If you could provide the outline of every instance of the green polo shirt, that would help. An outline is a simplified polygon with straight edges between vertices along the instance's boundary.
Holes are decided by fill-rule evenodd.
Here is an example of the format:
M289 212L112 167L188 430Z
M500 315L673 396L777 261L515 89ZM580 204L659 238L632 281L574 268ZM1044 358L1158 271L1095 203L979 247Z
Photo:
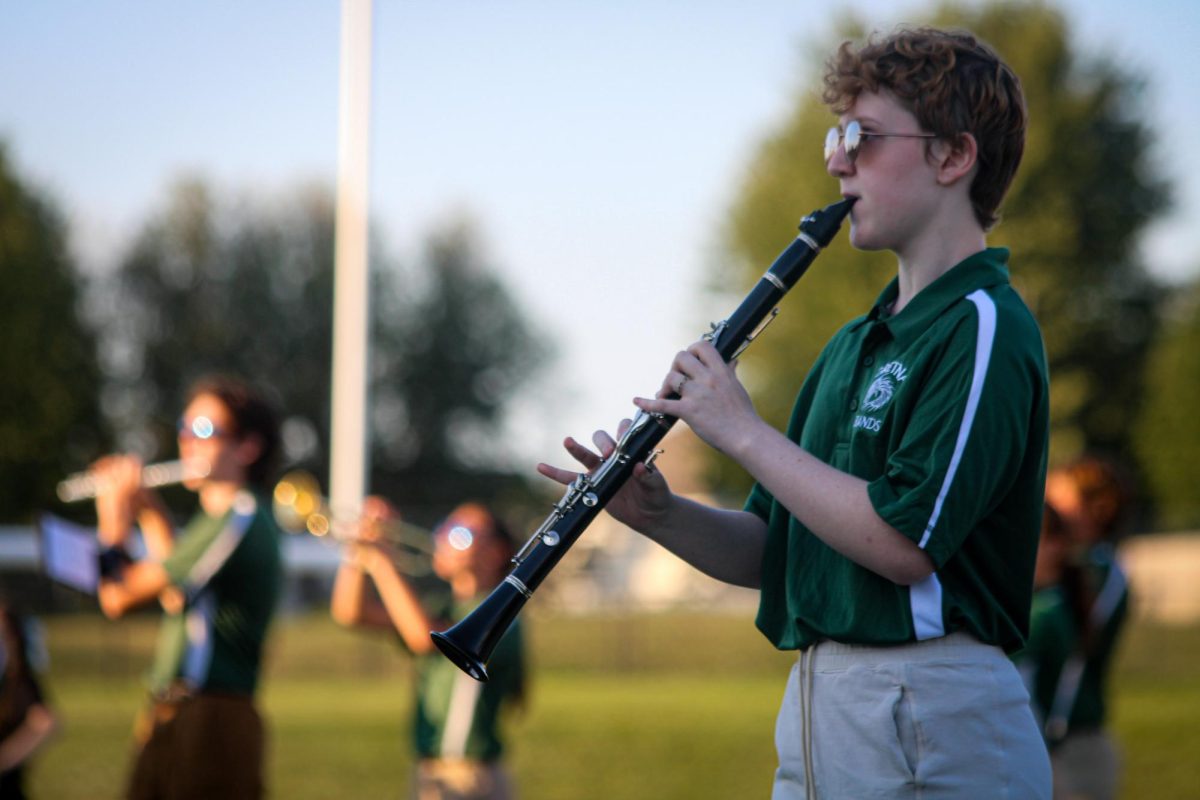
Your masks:
M284 581L279 531L268 504L243 491L226 514L216 517L199 512L177 538L163 566L173 586L183 590L186 602L182 613L164 615L155 660L150 676L150 689L158 693L177 681L194 690L253 694L259 677L263 644Z
M829 465L867 481L869 498L879 516L926 551L936 570L928 579L911 587L898 585L836 553L796 520L759 484L752 489L745 507L768 523L757 626L780 649L802 648L821 640L880 645L913 642L963 630L1011 652L1021 646L1028 630L1032 579L1042 508L1048 434L1048 381L1044 348L1036 321L1008 282L1006 249L987 249L964 260L918 294L897 316L885 313L898 293L894 279L868 314L849 323L825 347L799 393L788 428L789 438Z

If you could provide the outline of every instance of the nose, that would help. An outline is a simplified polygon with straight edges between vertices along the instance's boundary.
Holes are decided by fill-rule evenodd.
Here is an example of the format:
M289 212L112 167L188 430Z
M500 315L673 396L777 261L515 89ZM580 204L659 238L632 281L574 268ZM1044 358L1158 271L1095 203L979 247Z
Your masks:
M854 169L854 164L847 156L845 150L844 141L839 141L838 145L833 154L826 163L827 172L833 177L840 178L853 173Z

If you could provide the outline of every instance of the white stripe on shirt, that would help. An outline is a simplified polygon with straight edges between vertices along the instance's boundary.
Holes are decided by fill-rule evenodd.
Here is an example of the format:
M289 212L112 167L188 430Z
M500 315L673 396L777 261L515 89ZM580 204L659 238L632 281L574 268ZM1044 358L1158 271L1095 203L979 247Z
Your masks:
M924 550L940 518L944 503L960 465L981 398L995 338L997 316L994 302L982 288L966 296L977 307L978 327L972 381L953 453L929 520L918 546ZM944 622L941 611L942 587L934 572L923 581L910 588L910 602L917 639L921 640L944 635Z
M473 726L477 703L483 684L460 671L455 677L440 749L440 756L448 758L460 758L465 755L468 739Z
M186 645L180 667L180 676L191 688L199 688L205 686L212 660L214 645L214 634L216 610L216 596L211 592L204 592L195 600L195 604L187 611L185 619Z
M254 497L249 492L241 491L237 496L232 507L231 517L223 529L194 564L182 584L190 598L207 584L228 559L242 540L252 522L256 507Z

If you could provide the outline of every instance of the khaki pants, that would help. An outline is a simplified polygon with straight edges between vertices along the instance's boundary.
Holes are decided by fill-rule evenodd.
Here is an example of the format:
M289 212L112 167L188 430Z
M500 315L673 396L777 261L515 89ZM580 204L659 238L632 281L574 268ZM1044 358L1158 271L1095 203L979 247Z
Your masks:
M442 759L423 759L417 762L413 795L416 800L511 800L513 796L510 780L502 767L497 763L458 758Z
M826 642L805 650L791 673L777 722L776 744L780 759L773 790L773 800L839 800L843 798L909 798L927 800L1050 799L1051 791L1050 761L1030 708L1028 695L1014 666L998 648L986 646L966 634L953 634L939 639L893 647L869 647Z
M128 800L199 800L213 798L236 800L256 800L264 795L263 765L264 755L264 727L250 697L238 695L200 694L168 703L155 703L146 722L148 735L137 752L126 793Z

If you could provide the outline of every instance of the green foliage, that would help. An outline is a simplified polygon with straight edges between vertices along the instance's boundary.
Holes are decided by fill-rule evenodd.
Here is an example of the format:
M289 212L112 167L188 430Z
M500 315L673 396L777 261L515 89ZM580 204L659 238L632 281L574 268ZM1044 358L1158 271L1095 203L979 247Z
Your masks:
M314 187L268 203L219 198L202 180L186 180L173 187L165 208L149 221L103 292L105 350L117 356L109 360L109 409L131 448L165 455L174 451L173 420L186 387L199 375L213 371L241 373L272 389L289 417L284 443L316 445L293 455L319 474L326 460L330 422L334 224L332 202L326 191ZM413 519L441 513L469 492L488 500L517 482L496 467L495 447L479 458L477 443L495 432L502 410L545 353L506 290L487 268L470 225L458 222L430 236L429 255L419 269L402 271L374 244L370 364L373 489L397 501Z
M1141 466L1151 488L1159 525L1164 529L1200 528L1200 420L1192 404L1200 395L1200 282L1196 282L1180 296L1167 315L1163 329L1148 359L1144 372L1146 399L1135 430Z
M1070 52L1070 29L1062 16L1048 6L1016 3L986 7L977 18L956 18L996 46L1021 78L1031 117L1026 151L993 241L1013 249L1013 279L1042 326L1051 373L1052 459L1065 459L1085 451L1105 451L1126 462L1133 459L1130 411L1138 407L1143 391L1138 371L1157 328L1161 290L1134 255L1139 233L1168 202L1168 188L1150 165L1151 131L1142 114L1143 80L1100 55L1088 57Z
M34 512L51 504L55 483L70 471L77 470L85 453L101 444L95 429L99 377L92 343L79 317L79 277L68 250L65 229L54 206L21 180L0 142L0 308L3 336L0 352L0 375L4 375L4 386L0 393L0 523L30 522Z
M919 22L970 29L997 49L1022 79L1030 117L1025 156L990 243L1012 249L1013 281L1042 324L1052 375L1052 453L1062 459L1085 449L1102 449L1128 459L1132 451L1128 414L1141 400L1138 368L1156 328L1159 289L1133 255L1138 233L1168 201L1165 185L1148 164L1151 132L1139 113L1143 82L1112 60L1072 53L1070 30L1062 15L1047 4L1019 0L967 8L951 5L933 9ZM846 20L809 65L791 115L765 138L735 195L729 212L726 243L744 289L752 284L791 238L801 215L837 199L837 182L826 174L821 159L822 136L834 119L818 100L822 60L844 39L862 39L865 27L853 18ZM745 356L741 372L762 416L783 427L800 382L823 345L842 323L866 311L896 269L891 254L853 252L842 235L785 300L781 316ZM716 455L712 472L725 490L747 488L745 476Z

